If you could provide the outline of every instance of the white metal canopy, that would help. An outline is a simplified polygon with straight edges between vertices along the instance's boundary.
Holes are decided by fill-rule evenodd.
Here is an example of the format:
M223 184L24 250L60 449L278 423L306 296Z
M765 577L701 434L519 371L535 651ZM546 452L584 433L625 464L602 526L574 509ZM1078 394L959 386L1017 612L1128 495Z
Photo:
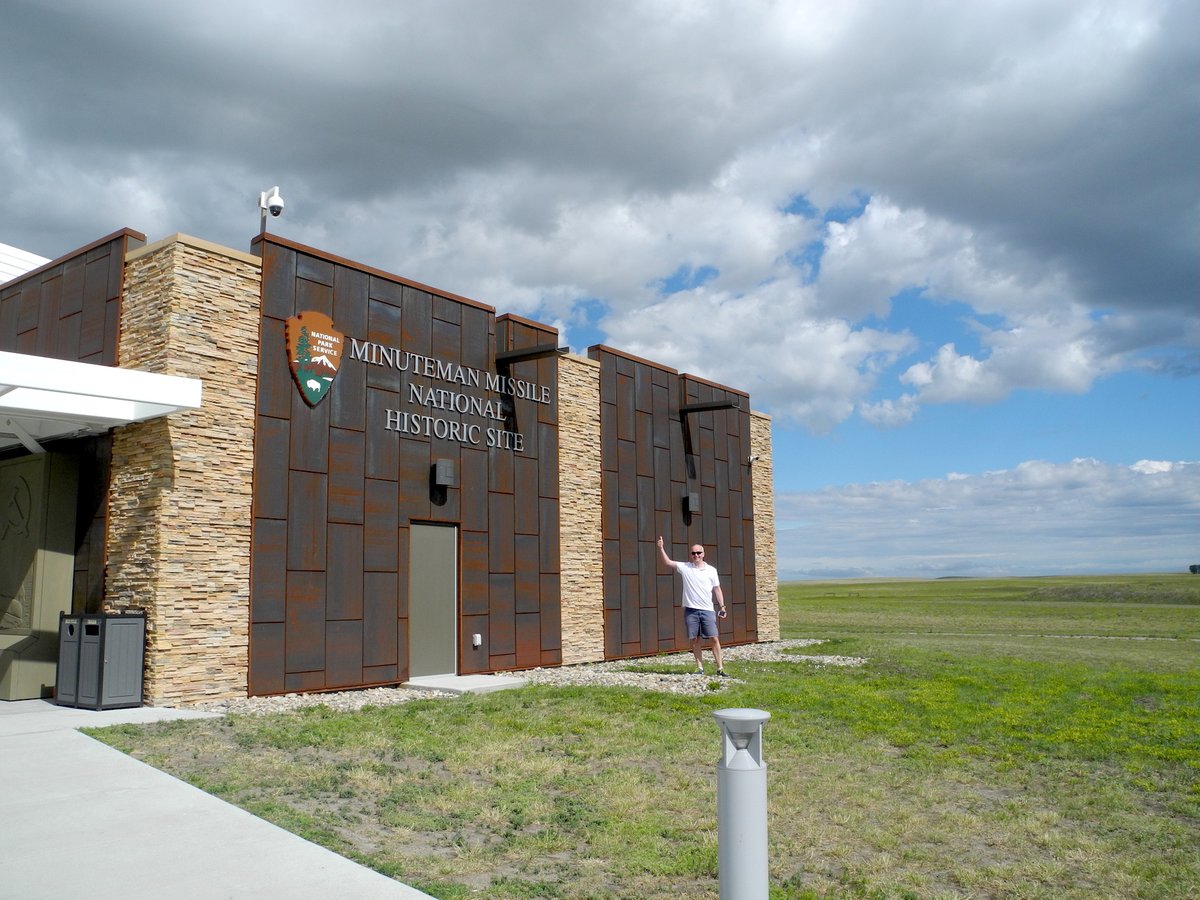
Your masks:
M43 452L39 442L59 437L102 433L115 426L143 421L183 410L200 408L203 382L196 379L0 351L0 449L23 445L32 452Z

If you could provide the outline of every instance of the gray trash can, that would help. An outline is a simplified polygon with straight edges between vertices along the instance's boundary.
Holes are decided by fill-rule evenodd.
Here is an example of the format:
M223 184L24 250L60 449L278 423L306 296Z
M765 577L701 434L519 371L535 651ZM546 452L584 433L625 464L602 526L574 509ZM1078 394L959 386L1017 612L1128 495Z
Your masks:
M56 680L55 701L57 705L100 710L142 706L145 629L145 612L140 611L85 615L60 613L59 656Z
M75 706L77 694L79 658L79 640L81 632L81 616L60 612L60 621L57 668L56 673L55 701L58 706Z

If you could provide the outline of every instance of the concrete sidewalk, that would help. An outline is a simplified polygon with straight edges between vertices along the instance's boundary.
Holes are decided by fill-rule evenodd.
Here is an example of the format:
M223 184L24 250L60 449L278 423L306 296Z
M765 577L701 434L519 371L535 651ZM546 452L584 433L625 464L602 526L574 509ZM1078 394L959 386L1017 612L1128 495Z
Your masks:
M175 900L222 898L425 898L429 896L315 845L78 732L76 728L214 716L198 711L148 708L101 711L62 708L41 700L0 702L0 897L46 900L75 897L94 900L171 897Z

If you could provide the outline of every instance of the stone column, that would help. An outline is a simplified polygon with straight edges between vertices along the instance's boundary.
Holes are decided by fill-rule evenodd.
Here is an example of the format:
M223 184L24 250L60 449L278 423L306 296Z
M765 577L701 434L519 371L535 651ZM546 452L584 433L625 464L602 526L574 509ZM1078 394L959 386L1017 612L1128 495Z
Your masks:
M603 568L600 415L600 362L573 355L563 355L559 360L559 470L562 660L564 664L598 661L604 659Z
M771 439L771 421L768 415L751 411L751 454L759 458L751 465L754 524L755 560L755 579L757 598L757 615L758 637L760 641L780 640L780 617L779 610L773 474Z
M147 611L146 702L153 705L182 705L247 696L253 454L261 279L259 258L180 234L134 251L127 256L118 359L121 367L202 379L203 395L201 408L114 430L107 541L107 604L110 608L141 607Z

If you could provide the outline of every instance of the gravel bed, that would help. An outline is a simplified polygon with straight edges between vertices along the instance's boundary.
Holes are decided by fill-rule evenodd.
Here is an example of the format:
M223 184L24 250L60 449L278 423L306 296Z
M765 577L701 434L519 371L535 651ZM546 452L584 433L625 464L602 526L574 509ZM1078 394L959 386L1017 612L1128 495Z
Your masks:
M418 699L441 698L451 698L457 695L445 692L392 687L382 687L347 691L250 697L206 704L196 707L207 711L244 714L265 714L292 711L309 707L326 706L335 711L356 711L368 706L390 706Z
M647 670L669 665L693 665L691 652L650 657L536 669L502 675L520 677L532 684L586 686L624 686L679 694L696 695L717 692L740 680L734 677L722 679L716 676L710 652L705 651L705 675L692 673L668 674ZM395 688L374 688L340 692L252 697L204 705L200 708L211 711L246 714L264 714L324 705L335 711L355 711L367 706L388 706L419 699L456 697L451 692ZM802 662L819 666L860 666L867 660L855 657L799 654L792 651L822 644L822 639L800 639L744 645L722 648L725 662Z

